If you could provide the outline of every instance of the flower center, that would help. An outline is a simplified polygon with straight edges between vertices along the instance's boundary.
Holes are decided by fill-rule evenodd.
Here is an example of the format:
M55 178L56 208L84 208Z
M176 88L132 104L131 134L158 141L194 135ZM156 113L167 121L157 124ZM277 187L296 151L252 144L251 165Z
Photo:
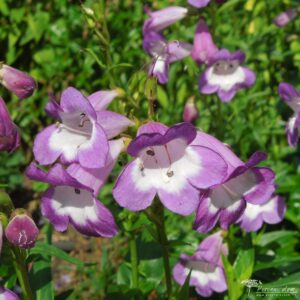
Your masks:
M213 66L213 73L217 75L230 75L234 73L237 69L239 66L239 62L236 60L230 61L223 60L219 60L221 61L217 61Z

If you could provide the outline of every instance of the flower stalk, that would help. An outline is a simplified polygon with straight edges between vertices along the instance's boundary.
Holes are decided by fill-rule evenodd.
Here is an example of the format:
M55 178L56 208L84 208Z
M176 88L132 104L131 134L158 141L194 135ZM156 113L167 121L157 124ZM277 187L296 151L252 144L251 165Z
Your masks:
M34 296L30 285L29 280L28 274L25 262L26 254L25 256L25 251L20 249L19 248L12 245L11 250L13 258L13 262L15 269L22 291L25 300L34 300Z

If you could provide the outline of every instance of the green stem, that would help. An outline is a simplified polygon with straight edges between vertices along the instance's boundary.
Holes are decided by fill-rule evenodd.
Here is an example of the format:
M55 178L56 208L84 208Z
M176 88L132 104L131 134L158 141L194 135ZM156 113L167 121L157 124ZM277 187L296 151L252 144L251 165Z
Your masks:
M139 288L139 284L138 269L138 259L137 246L134 232L133 234L131 234L129 245L130 244L131 265L132 283L132 288L137 289Z
M21 286L23 295L25 300L34 300L34 296L30 286L28 274L25 262L25 256L23 251L18 248L14 246L11 246L11 248L14 260L13 262L18 279Z
M151 210L147 211L146 210L146 214L150 221L151 221L155 224L157 231L158 236L158 240L161 246L162 250L164 265L165 275L167 290L168 299L171 300L172 298L172 279L171 275L169 247L169 243L166 232L164 216L164 208L161 203L157 198L156 200L151 208Z

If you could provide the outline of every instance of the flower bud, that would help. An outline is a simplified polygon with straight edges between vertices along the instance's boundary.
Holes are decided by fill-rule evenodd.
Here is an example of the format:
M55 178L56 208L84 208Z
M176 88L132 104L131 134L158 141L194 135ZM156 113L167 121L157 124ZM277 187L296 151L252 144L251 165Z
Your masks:
M14 68L7 65L3 64L0 70L0 82L9 90L14 93L17 97L22 98L20 99L26 98L32 95L36 87L36 83L34 79L27 74Z
M297 10L293 8L291 8L284 12L283 12L277 16L274 20L275 25L279 27L283 27L289 23L291 21L297 16Z
M15 215L10 221L7 226L5 230L5 234L10 243L20 248L28 249L33 247L38 236L39 231L33 220L27 215L23 211Z
M3 300L20 300L20 299L15 293L10 290L3 287L0 287L0 299Z
M183 113L183 118L184 122L188 122L192 123L199 117L199 113L197 108L196 106L193 98L191 98L186 102Z
M12 121L8 110L3 99L0 96L0 151L4 151L11 152L15 151L20 145L20 137L18 128Z

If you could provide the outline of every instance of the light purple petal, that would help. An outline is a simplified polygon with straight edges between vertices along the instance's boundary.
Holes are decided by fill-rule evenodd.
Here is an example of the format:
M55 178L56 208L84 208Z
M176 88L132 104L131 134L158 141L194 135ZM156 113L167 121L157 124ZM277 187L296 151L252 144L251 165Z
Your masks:
M98 112L106 110L110 103L118 96L118 92L115 90L111 90L113 91L98 91L88 96L87 98L93 107L96 112Z
M60 105L62 109L65 113L69 113L78 112L85 113L90 116L93 120L96 120L96 113L94 109L86 97L85 97L76 89L72 87L68 87L68 88L64 90L61 96L61 103Z
M162 135L164 135L168 129L169 128L165 125L161 123L157 122L146 122L148 123L144 124L138 128L137 136L147 133L159 133Z
M201 168L197 175L190 178L189 177L189 181L196 187L200 189L206 189L212 186L220 183L226 178L227 174L227 164L220 154L209 148L201 146L190 146L198 155L200 159Z
M187 182L185 186L179 191L174 191L174 192L163 190L165 189L159 189L158 192L159 198L163 204L168 209L173 212L184 216L189 215L194 212L197 208L199 203L199 191Z
M142 210L150 206L155 196L156 192L154 188L150 187L150 188L146 187L142 190L138 188L140 179L138 175L136 175L140 173L138 172L139 166L137 160L134 160L127 165L119 176L115 185L113 189L113 195L115 199L119 205L133 211L137 211Z
M0 299L3 300L20 300L20 299L15 293L10 290L0 286Z
M187 8L176 6L171 6L157 11L151 12L149 12L150 18L144 22L143 32L152 31L157 31L157 32L162 30L185 17L188 11Z
M36 161L37 161L42 165L48 165L54 163L59 157L62 153L62 150L54 149L52 149L49 145L49 141L54 132L56 132L58 129L56 125L50 125L37 135L34 141L33 150L34 156Z
M199 8L201 8L207 6L209 4L210 0L188 0L188 3L193 6Z
M47 104L46 105L45 110L48 115L54 118L59 120L60 118L60 113L64 112L56 100L53 94L51 92L49 95L49 100Z
M196 62L200 64L209 64L211 60L214 56L218 50L218 49L215 44L214 45L213 39L205 22L202 18L198 24L196 30L194 39L194 43L191 55Z
M171 63L184 58L190 55L191 54L192 46L191 44L177 41L172 42L168 43L167 48L167 49L169 56L169 62Z
M287 25L290 22L296 17L298 13L296 8L291 8L286 11L279 14L274 20L274 24L279 27L283 27Z
M291 85L287 83L280 83L278 88L279 96L296 112L300 110L300 102L299 104L300 98L300 92Z

